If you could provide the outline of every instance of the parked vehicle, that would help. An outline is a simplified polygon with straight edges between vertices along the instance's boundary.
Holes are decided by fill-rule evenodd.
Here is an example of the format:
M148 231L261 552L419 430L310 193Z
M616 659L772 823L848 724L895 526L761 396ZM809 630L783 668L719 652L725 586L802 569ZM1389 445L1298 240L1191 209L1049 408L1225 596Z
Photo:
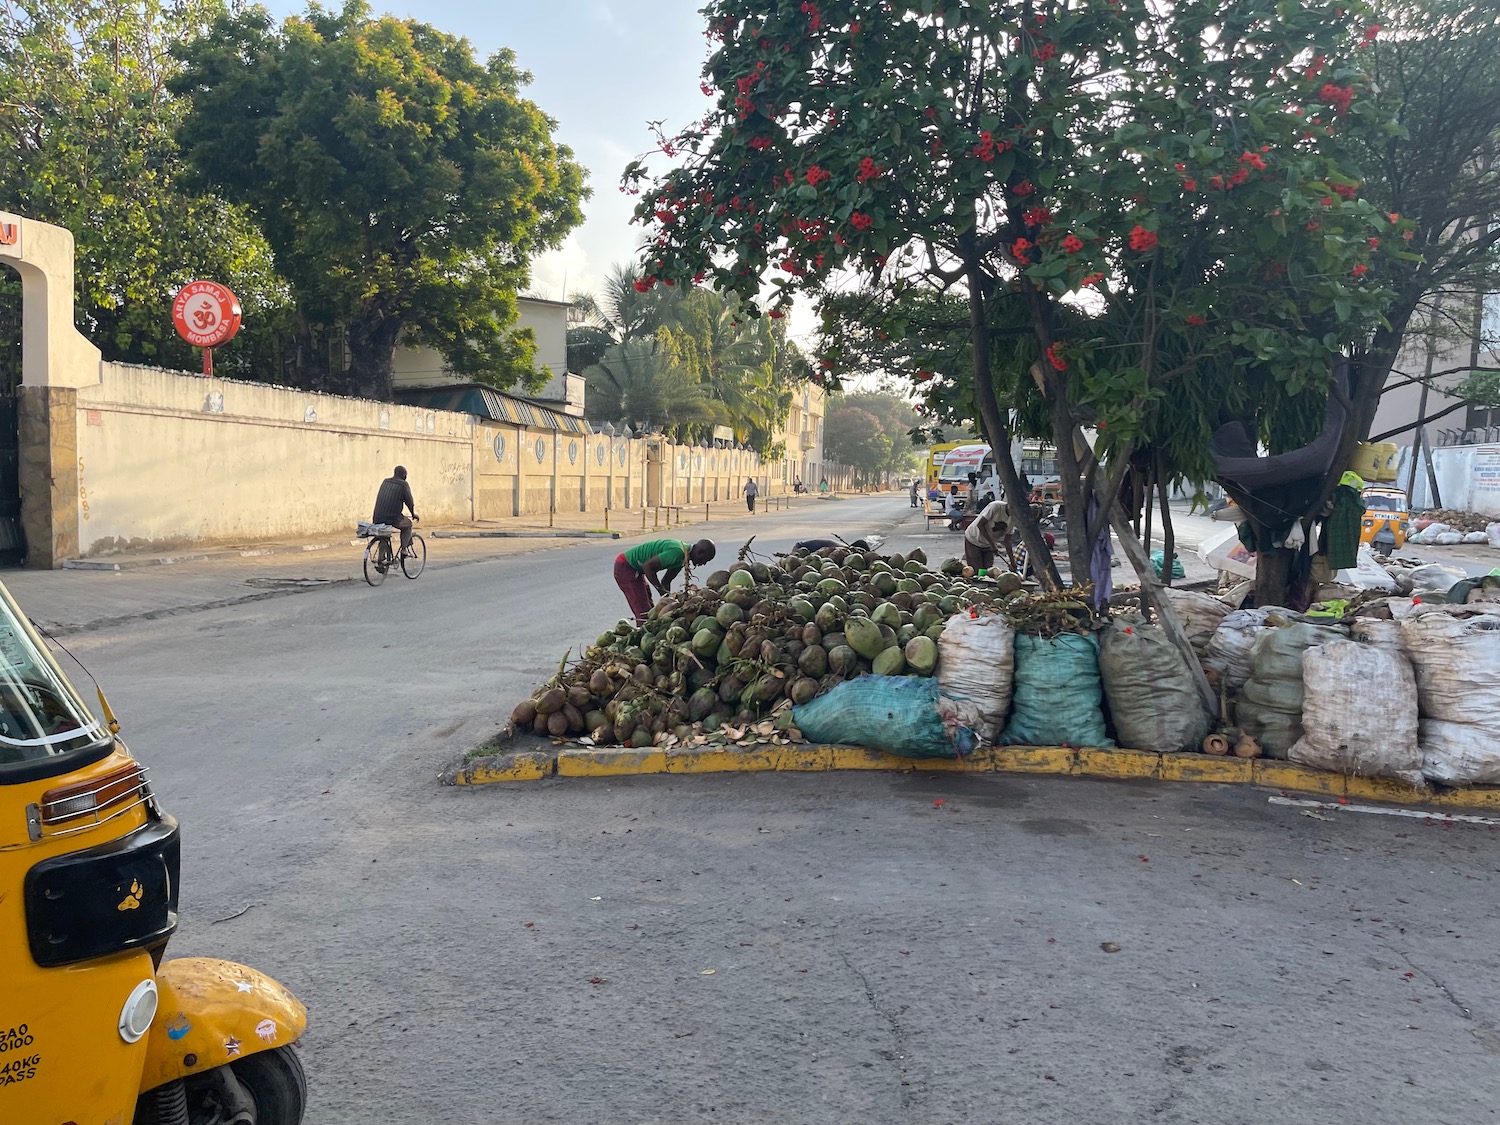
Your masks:
M1410 515L1408 498L1404 490L1381 486L1368 486L1361 492L1366 511L1361 522L1361 543L1370 545L1375 552L1386 554L1399 550L1404 544L1409 533Z
M305 1076L294 1045L306 1028L306 1008L278 982L246 966L210 958L162 959L177 922L180 855L179 824L160 808L142 767L117 736L119 727L101 690L98 719L5 589L0 585L0 962L5 966L0 1017L0 1123L47 1125L64 1122L206 1125L218 1122L299 1125L305 1105Z

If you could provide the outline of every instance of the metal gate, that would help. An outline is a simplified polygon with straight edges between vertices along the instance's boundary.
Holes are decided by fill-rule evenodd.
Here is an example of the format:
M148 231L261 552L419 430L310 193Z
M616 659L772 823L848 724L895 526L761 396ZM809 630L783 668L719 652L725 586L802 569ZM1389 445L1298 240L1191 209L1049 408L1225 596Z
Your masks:
M14 391L0 394L0 565L21 565L25 556L25 543L21 521L21 510L19 468L18 398Z

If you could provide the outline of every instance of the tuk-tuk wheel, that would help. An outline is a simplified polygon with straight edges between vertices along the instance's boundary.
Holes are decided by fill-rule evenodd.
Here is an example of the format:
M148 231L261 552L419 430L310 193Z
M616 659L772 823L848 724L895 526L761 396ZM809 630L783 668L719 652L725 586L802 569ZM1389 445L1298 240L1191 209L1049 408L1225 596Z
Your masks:
M289 1045L245 1056L229 1065L235 1077L255 1103L257 1125L301 1125L307 1100L307 1086L305 1072L296 1049Z

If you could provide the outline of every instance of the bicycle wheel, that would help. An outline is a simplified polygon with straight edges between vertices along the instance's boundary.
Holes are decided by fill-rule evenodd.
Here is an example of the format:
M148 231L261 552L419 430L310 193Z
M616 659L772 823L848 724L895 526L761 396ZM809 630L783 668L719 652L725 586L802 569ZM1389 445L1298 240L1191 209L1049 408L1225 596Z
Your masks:
M415 579L421 574L425 566L426 557L425 542L419 534L413 534L411 546L407 552L403 552L400 562L403 574L409 579Z
M378 587L384 580L389 567L389 556L390 548L389 539L372 539L365 552L363 564L364 576L369 585Z

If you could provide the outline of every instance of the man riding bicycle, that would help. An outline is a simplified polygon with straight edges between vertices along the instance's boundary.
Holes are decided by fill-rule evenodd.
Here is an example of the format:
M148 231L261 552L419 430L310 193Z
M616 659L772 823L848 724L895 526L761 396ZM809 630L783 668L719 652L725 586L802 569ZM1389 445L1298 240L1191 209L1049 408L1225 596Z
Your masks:
M403 554L411 547L413 521L421 519L415 511L413 495L407 480L407 469L398 464L393 471L393 475L382 482L377 493L372 519L376 524L386 524L399 528L401 532L400 549ZM411 510L411 519L405 518L404 509Z

